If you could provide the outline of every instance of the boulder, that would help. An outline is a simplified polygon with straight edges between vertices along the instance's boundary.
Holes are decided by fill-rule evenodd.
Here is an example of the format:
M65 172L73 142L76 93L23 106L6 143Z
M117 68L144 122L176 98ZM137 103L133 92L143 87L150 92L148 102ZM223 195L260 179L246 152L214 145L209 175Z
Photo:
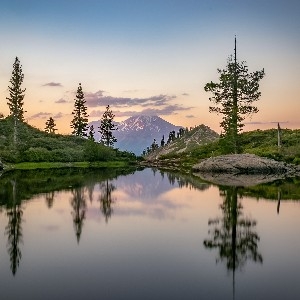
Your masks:
M271 175L280 174L288 175L299 174L299 169L295 165L287 164L283 162L279 162L272 159L265 158L257 156L253 154L233 154L229 155L224 155L210 158L203 161L197 164L192 167L193 172L212 173L218 173L241 174L267 174Z

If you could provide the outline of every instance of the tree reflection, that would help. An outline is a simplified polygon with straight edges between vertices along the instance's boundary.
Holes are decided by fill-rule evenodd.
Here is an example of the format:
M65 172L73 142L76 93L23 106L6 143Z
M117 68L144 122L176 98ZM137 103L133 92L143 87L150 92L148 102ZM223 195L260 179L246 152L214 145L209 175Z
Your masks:
M11 182L12 188L12 200L11 205L8 206L7 211L8 220L8 224L5 229L5 233L8 237L7 248L10 258L10 267L13 275L15 275L19 266L21 259L22 255L21 250L18 243L22 242L22 218L23 212L20 204L17 203L17 188L16 181L12 180Z
M91 182L87 185L86 189L87 188L88 195L90 203L94 202L93 201L93 195L95 186L95 182Z
M106 223L107 223L113 212L112 204L114 201L114 199L112 197L112 193L116 188L114 185L107 180L106 181L101 183L100 186L101 190L101 194L99 198L100 204L100 209L105 218Z
M50 191L52 192L46 193L45 198L47 206L49 209L53 207L54 199L55 191Z
M84 192L84 187L79 187L72 190L72 194L73 196L71 200L71 205L73 209L72 215L73 217L73 223L77 240L78 244L79 243L82 231L83 223L83 222L85 218L86 208L87 207Z
M277 213L278 215L280 211L280 207L281 195L281 191L279 187L278 189L278 197L277 195L278 200L277 205Z
M209 229L210 238L205 240L204 243L205 248L210 249L218 248L218 256L217 261L225 262L228 271L233 271L233 288L234 286L235 269L241 269L246 264L247 260L251 260L255 262L262 263L263 261L262 255L258 251L258 243L260 239L258 235L253 229L256 225L256 221L246 217L243 217L242 210L242 206L238 199L237 187L228 187L221 190L221 194L224 198L224 200L220 207L223 213L222 217L214 219L210 219L208 223L211 228Z

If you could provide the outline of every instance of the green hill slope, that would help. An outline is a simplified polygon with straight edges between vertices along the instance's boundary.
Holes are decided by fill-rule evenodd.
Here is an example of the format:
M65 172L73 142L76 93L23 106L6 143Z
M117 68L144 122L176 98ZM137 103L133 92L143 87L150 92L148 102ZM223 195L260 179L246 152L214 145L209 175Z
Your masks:
M0 160L7 163L32 162L63 162L86 161L105 161L119 159L134 159L132 153L122 152L82 138L71 135L50 134L33 127L26 123L19 123L18 127L17 144L14 146L13 139L13 126L12 121L9 117L4 119L0 119Z
M174 169L190 169L192 165L196 164L202 160L212 156L216 156L224 154L228 154L222 148L222 144L216 133L214 134L207 129L207 138L201 138L201 135L204 125L200 125L188 133L188 135L172 142L168 145L160 148L146 156L145 158L150 164L154 162L159 166ZM282 129L281 134L282 145L278 148L277 135L277 129L271 129L269 130L258 130L242 133L240 136L240 142L242 150L242 153L250 153L265 157L296 164L300 164L300 130Z
M197 149L201 146L209 144L214 141L218 140L219 136L218 134L207 126L202 124L198 126L187 132L181 137L176 139L162 147L159 148L148 155L147 154L147 159L156 159L160 157L170 156L170 157L179 155L182 153L189 153L196 149Z

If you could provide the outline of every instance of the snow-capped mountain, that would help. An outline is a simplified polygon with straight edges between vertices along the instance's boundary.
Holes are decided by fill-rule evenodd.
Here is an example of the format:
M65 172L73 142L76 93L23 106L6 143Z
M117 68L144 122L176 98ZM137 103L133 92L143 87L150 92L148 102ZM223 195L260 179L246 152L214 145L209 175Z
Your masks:
M133 116L120 123L116 123L118 128L114 133L114 135L117 139L117 143L115 143L115 148L119 148L121 150L131 151L137 155L141 155L144 149L145 149L152 144L155 138L159 145L163 135L166 142L170 132L175 130L176 134L181 127L182 126L176 126L168 122L157 116ZM89 126L93 125L95 129L95 137L96 141L99 141L101 135L97 132L101 121L94 121L89 123Z

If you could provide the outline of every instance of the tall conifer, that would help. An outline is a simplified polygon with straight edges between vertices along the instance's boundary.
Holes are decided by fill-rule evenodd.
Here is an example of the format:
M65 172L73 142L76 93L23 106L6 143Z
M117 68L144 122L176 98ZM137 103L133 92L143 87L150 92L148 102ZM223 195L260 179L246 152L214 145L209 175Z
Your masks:
M72 113L74 116L70 126L73 128L72 134L73 134L80 137L87 136L88 121L88 117L86 103L82 89L81 83L79 83L76 96L74 105L74 109Z
M116 141L117 143L117 139L114 137L112 132L115 130L117 130L117 128L116 124L113 123L114 116L115 116L110 109L110 108L109 104L106 108L106 110L103 115L101 119L99 128L99 132L101 135L101 141L107 146L113 146Z
M24 113L23 106L24 102L23 101L25 96L24 92L27 90L21 88L24 79L24 75L22 72L22 67L18 58L17 56L13 65L13 67L12 76L9 82L10 82L11 86L8 86L9 93L9 97L6 97L7 101L8 100L7 104L8 104L10 110L10 114L13 118L14 124L14 132L13 139L15 145L17 142L17 134L18 122L23 122L24 120Z
M46 121L45 126L46 124L45 131L45 132L50 133L56 133L54 132L58 129L54 128L56 127L56 125L53 118L51 117Z
M211 82L206 84L204 88L206 92L211 92L214 96L208 99L216 106L210 106L208 111L223 115L223 119L220 125L224 129L223 139L226 152L230 152L239 153L239 142L238 135L244 126L243 121L245 117L258 112L258 108L252 104L259 99L261 95L259 88L259 82L265 75L264 69L249 74L248 67L244 61L241 62L237 61L236 38L235 40L234 56L229 57L226 68L222 70L218 68L219 78L219 82L217 83Z

